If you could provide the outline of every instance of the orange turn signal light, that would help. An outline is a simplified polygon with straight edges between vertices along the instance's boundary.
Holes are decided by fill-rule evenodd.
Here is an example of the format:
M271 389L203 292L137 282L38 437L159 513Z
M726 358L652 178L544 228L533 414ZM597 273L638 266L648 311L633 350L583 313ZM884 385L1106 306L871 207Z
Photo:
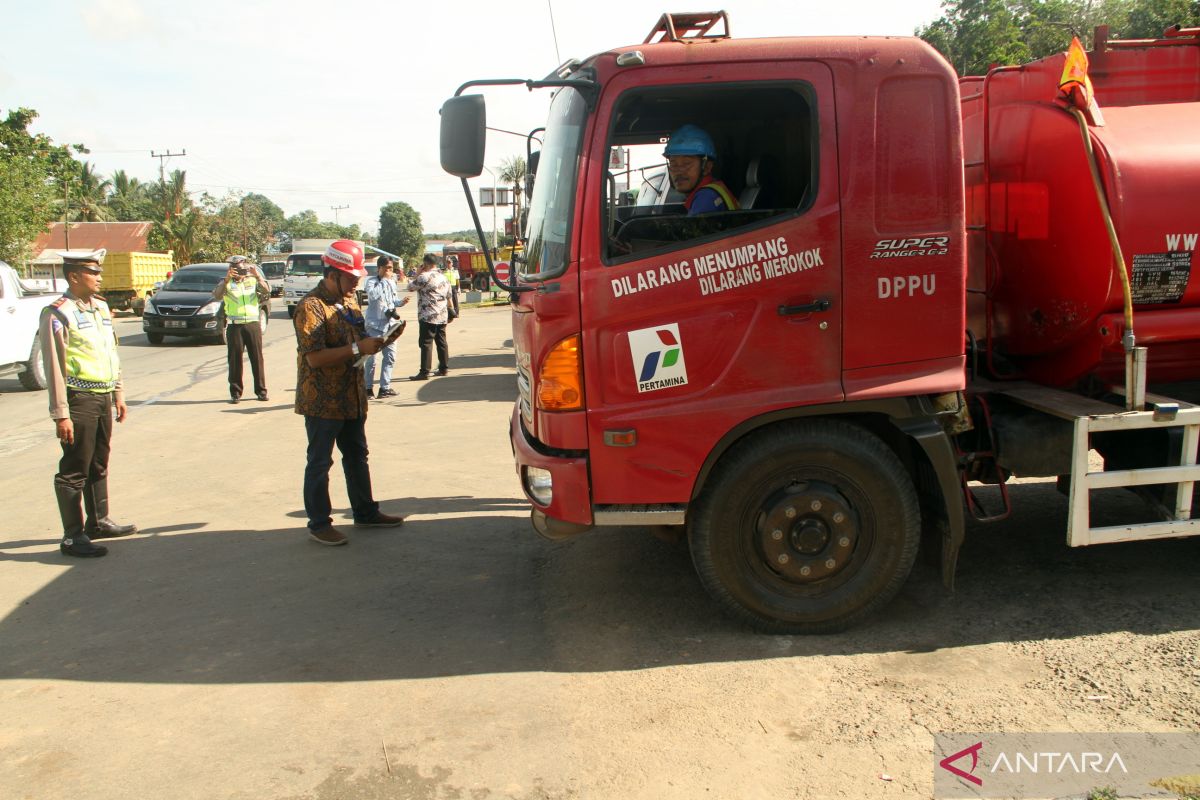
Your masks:
M580 336L575 334L560 341L549 351L542 362L538 377L537 403L539 408L546 411L574 411L583 409L583 381Z

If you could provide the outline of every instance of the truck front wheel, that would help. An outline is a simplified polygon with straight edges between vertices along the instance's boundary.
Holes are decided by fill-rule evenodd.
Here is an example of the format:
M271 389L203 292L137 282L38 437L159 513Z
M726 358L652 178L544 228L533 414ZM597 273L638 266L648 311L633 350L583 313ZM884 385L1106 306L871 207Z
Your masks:
M705 588L730 614L753 627L769 633L827 633L847 628L886 604L900 589L913 567L920 536L919 502L910 478L899 458L882 440L860 427L836 419L788 422L750 435L723 455L698 499L689 526L689 543L696 569Z
M21 384L26 390L38 390L45 389L47 384L41 349L40 332L34 336L29 360L26 364L25 369L17 375Z

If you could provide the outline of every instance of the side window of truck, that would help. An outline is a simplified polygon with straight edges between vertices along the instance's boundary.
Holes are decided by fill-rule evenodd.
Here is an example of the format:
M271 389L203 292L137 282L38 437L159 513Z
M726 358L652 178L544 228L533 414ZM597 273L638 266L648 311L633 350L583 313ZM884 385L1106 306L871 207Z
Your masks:
M818 154L816 102L809 84L773 82L641 87L624 93L615 104L608 135L609 164L605 182L605 262L615 264L658 251L669 251L690 243L807 210L816 194ZM690 189L685 178L676 186L666 156L712 149L716 156L704 157L719 188L695 195L688 206Z

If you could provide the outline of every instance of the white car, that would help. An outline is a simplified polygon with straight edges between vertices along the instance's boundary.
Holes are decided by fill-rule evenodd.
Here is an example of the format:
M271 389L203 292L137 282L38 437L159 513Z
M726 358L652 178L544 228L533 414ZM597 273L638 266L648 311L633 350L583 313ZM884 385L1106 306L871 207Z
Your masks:
M60 297L62 292L46 292L22 281L12 267L0 260L0 312L0 362L0 376L16 375L24 387L31 390L45 389L46 381L41 352L39 326L42 310Z

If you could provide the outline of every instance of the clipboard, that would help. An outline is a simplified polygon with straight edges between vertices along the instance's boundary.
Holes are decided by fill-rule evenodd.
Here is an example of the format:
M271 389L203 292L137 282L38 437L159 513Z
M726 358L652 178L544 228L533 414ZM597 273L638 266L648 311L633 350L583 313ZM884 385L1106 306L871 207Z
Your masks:
M397 320L393 320L385 330L381 336L384 340L385 346L392 344L403 332L406 325L406 320L401 319ZM363 367L367 360L371 358L373 354L369 355L364 354L357 359L354 363L354 368Z

